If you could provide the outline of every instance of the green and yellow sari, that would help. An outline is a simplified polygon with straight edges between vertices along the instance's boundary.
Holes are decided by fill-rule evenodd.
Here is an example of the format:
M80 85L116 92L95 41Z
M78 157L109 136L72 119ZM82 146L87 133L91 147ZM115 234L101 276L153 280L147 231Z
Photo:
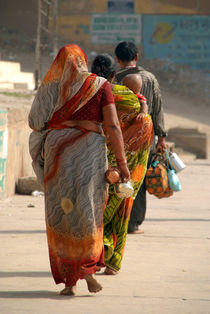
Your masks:
M123 252L125 246L127 233L128 224L133 202L142 183L146 172L149 152L153 137L153 125L150 115L146 114L142 120L138 122L136 121L136 117L140 111L140 103L138 97L130 90L124 86L119 85L115 85L113 89L113 93L123 136L124 139L127 162L131 175L131 181L133 185L134 193L132 197L125 199L119 198L115 193L113 184L109 185L109 196L107 205L104 214L104 234L105 260L106 266L116 271L118 271L121 267ZM109 167L117 167L115 156L108 139L107 143Z

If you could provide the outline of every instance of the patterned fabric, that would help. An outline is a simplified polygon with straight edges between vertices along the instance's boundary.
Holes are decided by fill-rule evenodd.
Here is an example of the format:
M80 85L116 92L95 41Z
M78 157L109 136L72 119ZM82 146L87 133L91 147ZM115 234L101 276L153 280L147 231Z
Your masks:
M50 260L52 273L56 284L60 283L64 283L68 286L72 286L76 284L77 280L89 274L93 274L99 267L104 267L103 258L103 216L107 195L106 184L104 178L104 174L107 168L106 158L105 137L93 132L84 132L71 128L73 129L54 130L50 132L46 139L45 146L45 195L47 232Z
M173 195L173 192L168 183L168 175L166 167L164 163L165 162L159 162L158 159L154 159L154 160L151 164L151 165L147 170L145 178L146 190L147 188L148 193L152 194L159 198L168 197Z
M156 78L151 72L147 71L142 67L138 66L134 67L130 67L121 69L117 72L116 77L116 82L120 84L123 78L128 74L140 74L140 75L142 79L142 83L141 93L145 96L146 100L147 98L148 112L151 116L153 122L154 130L155 135L160 136L166 136L166 132L164 122L162 99L158 82Z
M163 192L167 189L168 185L168 179L167 172L166 168L161 164L159 163L155 166L153 166L153 163L147 170L145 179L147 190L150 194L159 194Z
M66 119L75 112L84 106L94 95L105 81L105 79L96 78L96 75L88 73L86 56L79 46L75 45L67 45L60 50L51 67L44 78L33 103L29 116L29 125L33 130L40 131L44 129L50 119L52 123L56 118L60 121Z
M71 120L86 120L98 122L102 122L103 119L102 108L111 103L114 104L114 100L111 89L110 84L107 80L102 86L98 92L89 100L87 104L71 116ZM95 105L97 103L101 103L101 108Z
M113 92L118 115L125 143L126 158L131 175L131 179L134 189L134 193L132 197L126 199L122 199L117 196L114 190L114 185L109 185L109 196L107 205L105 209L104 218L104 234L105 256L105 261L107 266L115 270L119 270L121 268L122 258L126 240L128 224L133 202L138 191L143 181L146 172L148 156L153 137L153 126L150 115L146 115L143 121L136 122L135 119L140 110L140 104L136 95L130 90L124 86L115 85ZM108 143L108 161L110 167L116 167L116 161L109 142Z
M78 45L67 45L61 48L51 67L44 78L33 102L29 115L29 125L33 130L29 139L29 149L32 159L32 165L39 181L43 184L44 180L43 161L41 153L43 149L45 138L49 131L45 128L55 128L55 126L70 118L70 116L81 108L97 93L106 80L103 78L96 77L96 75L88 73L87 62L87 57Z
M106 80L91 74L87 72L87 60L83 51L77 45L69 45L62 48L44 79L32 105L29 117L29 124L33 131L30 137L29 146L35 172L39 178L44 183L47 236L52 274L56 283L63 283L67 286L74 286L78 279L94 273L98 268L104 266L103 259L104 252L103 243L103 214L107 197L107 190L104 175L107 168L107 154L104 136L98 133L90 132L81 128L62 128L62 124L73 114L87 104L90 99L98 92Z

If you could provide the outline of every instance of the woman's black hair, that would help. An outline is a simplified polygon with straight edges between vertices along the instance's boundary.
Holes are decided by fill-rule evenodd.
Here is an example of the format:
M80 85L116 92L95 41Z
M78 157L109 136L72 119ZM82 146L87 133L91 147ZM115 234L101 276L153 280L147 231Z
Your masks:
M138 53L138 49L136 45L132 42L125 41L120 43L119 43L115 49L115 54L117 58L121 61L128 62L133 61L136 57Z
M113 75L114 77L116 70L115 72L116 65L115 61L113 57L107 53L102 53L104 54L97 55L93 61L91 69L91 72L96 74L107 79L113 78Z

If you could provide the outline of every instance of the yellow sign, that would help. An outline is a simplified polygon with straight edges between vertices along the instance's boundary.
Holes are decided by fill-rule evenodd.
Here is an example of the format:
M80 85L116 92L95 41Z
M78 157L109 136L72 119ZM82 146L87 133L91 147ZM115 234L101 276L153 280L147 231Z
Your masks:
M157 25L150 39L150 44L156 43L165 44L169 42L173 39L174 35L174 31L175 27L174 27L168 23L164 22L162 22Z

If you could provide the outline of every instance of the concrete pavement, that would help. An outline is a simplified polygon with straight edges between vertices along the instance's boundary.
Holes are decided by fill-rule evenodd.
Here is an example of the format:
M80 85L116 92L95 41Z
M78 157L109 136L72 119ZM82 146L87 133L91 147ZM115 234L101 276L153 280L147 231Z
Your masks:
M132 313L139 314L210 314L210 160L185 161L187 166L179 176L183 187L182 191L175 193L173 197L166 199L159 200L153 196L148 195L148 207L147 218L142 227L146 233L142 235L128 235L122 270L118 276L106 276L100 273L96 276L103 286L103 290L95 296L88 292L84 281L79 281L77 297L71 298L58 295L64 285L55 285L51 276L48 257L44 217L44 197L21 196L17 195L7 200L0 200L0 309L0 314L43 314L50 313L93 314L97 313L104 314Z

